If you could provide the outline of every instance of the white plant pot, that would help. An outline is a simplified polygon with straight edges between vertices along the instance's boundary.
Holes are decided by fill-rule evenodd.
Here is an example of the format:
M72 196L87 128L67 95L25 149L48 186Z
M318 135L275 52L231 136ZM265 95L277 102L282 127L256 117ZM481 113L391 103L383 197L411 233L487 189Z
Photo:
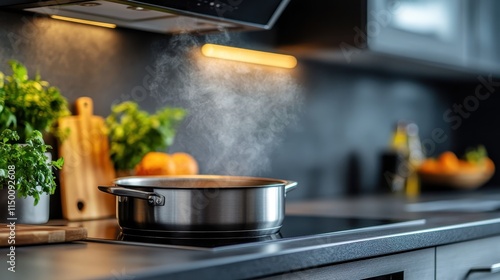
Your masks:
M15 210L13 211L14 215L13 216L9 215L8 200L8 190L5 186L0 192L0 223L8 223L14 221L18 224L42 224L48 222L49 218L50 210L50 196L46 194L41 195L38 203L35 207L34 202L34 198L30 197L24 198L20 198L16 196L15 201ZM7 218L16 218L16 220L7 220Z

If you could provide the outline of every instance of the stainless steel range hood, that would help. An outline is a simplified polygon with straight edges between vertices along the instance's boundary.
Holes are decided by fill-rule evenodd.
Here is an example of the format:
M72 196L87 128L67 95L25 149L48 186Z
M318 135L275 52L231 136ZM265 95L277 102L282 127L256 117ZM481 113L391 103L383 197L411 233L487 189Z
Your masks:
M71 0L9 0L0 2L1 7L49 15L55 15L114 24L121 27L161 33L198 32L206 32L224 30L270 29L287 5L290 0L99 0L93 1Z

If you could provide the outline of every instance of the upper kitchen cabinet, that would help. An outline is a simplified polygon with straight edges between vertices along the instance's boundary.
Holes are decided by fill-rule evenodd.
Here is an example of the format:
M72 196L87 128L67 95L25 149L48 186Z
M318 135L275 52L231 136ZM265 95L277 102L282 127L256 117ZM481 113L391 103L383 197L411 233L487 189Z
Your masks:
M476 1L471 1L473 5L470 8L471 27L470 36L468 43L469 48L467 64L473 67L482 68L488 71L492 71L498 75L500 71L500 18L498 15L500 12L500 1L496 0L480 0Z
M305 57L375 68L411 72L424 73L431 76L437 74L455 75L481 73L500 75L500 19L497 15L500 10L500 1L494 0L392 0L318 1L292 0L276 25L276 41L279 49Z
M369 48L374 51L442 63L466 66L467 58L470 19L467 15L467 1L461 0L373 0L368 2L368 16L366 28Z
M500 35L497 31L500 26L500 21L496 13L500 11L500 2L495 0L375 0L368 1L367 28L368 45L370 50L428 61L456 67L468 71L491 72L500 73L500 54L498 50L500 46Z

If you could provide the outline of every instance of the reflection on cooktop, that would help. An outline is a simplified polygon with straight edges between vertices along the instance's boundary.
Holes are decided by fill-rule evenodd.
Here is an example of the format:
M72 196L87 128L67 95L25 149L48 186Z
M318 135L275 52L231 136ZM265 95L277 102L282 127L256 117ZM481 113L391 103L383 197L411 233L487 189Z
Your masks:
M146 243L161 245L187 246L191 247L214 248L218 247L242 244L251 243L281 239L280 233L272 234L258 237L238 238L168 238L160 237L142 236L126 234L121 231L116 240L124 241Z
M107 230L99 230L89 231L88 236L89 240L122 242L126 243L143 244L152 244L162 246L166 245L173 246L187 246L193 249L198 248L215 248L227 246L252 243L269 242L280 240L287 240L324 234L347 233L369 230L425 224L425 220L404 220L382 219L354 218L310 216L305 216L287 215L279 233L265 236L244 238L169 238L154 236L145 236L138 232L131 234L128 232L123 233L117 223L107 224Z

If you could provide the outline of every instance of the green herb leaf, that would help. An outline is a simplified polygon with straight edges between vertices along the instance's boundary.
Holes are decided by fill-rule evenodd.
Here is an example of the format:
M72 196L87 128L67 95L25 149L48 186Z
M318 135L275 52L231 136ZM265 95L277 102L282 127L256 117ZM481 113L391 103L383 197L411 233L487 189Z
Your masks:
M68 107L67 101L56 87L50 86L48 82L41 80L40 74L33 79L29 79L27 68L18 61L12 60L8 62L12 71L12 76L6 76L0 72L0 130L9 129L17 131L20 137L20 141L23 142L30 137L35 130L54 133L56 137L60 135L56 126L57 119L70 114Z
M465 155L465 159L469 162L475 163L477 164L481 164L485 161L483 160L488 157L488 155L486 149L483 145L479 145L479 146L472 148L468 148L466 151Z

